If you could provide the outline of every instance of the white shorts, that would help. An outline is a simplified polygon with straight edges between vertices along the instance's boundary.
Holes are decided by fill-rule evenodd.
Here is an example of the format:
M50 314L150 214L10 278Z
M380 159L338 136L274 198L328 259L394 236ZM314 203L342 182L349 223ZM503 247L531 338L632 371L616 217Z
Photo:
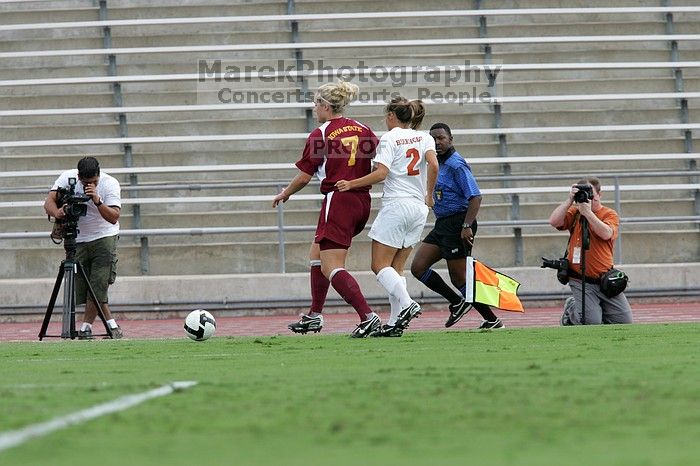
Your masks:
M376 218L368 235L370 238L390 247L400 249L414 246L420 242L429 210L425 203L412 198L398 198L382 201L382 206Z

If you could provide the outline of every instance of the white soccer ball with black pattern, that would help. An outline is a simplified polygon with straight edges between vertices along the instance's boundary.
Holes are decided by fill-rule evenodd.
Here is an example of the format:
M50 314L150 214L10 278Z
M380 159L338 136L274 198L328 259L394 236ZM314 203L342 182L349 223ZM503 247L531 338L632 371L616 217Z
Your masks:
M215 333L216 327L216 322L213 316L207 311L200 308L189 313L185 320L184 326L185 334L191 339L197 341L203 341L209 339Z

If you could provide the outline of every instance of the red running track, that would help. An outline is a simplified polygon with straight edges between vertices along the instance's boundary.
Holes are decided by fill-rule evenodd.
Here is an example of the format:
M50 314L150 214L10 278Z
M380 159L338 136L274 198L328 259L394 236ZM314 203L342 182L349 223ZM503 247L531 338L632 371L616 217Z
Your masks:
M248 317L217 317L217 336L255 336L292 335L286 326L298 318L297 316L280 316ZM669 323L700 322L700 302L696 303L667 303L661 304L645 303L632 305L635 323ZM120 320L119 323L123 330L125 338L184 338L183 319L163 319L161 320ZM528 308L525 313L517 313L497 311L497 315L502 319L507 328L542 327L558 326L562 308L546 307L548 308ZM41 326L40 322L22 323L0 323L0 341L21 340L25 341L38 340L37 336ZM349 333L360 320L355 313L326 314L323 333ZM444 323L448 315L446 311L429 310L412 322L409 331L444 330ZM481 317L473 310L449 330L458 331L473 330L481 324ZM47 334L57 335L61 333L60 322L51 322ZM387 318L387 313L383 312L380 317ZM58 339L50 338L46 341L53 341ZM97 327L96 333L101 329Z

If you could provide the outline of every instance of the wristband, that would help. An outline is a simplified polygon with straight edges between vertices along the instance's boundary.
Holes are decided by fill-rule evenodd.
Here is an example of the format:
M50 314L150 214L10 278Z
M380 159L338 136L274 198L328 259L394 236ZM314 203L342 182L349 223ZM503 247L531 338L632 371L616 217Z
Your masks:
M471 225L466 223L463 224L463 229L471 229Z
M103 204L103 202L101 198L100 197L100 202L98 203L94 203L95 206L98 207Z

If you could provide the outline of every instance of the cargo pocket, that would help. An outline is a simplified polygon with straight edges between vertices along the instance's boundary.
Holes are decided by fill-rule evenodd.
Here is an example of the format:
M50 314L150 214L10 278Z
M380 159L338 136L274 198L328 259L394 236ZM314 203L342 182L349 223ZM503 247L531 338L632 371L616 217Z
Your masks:
M116 255L117 254L113 255L110 267L110 272L108 282L110 285L114 283L115 283L117 274L117 267L118 259Z

